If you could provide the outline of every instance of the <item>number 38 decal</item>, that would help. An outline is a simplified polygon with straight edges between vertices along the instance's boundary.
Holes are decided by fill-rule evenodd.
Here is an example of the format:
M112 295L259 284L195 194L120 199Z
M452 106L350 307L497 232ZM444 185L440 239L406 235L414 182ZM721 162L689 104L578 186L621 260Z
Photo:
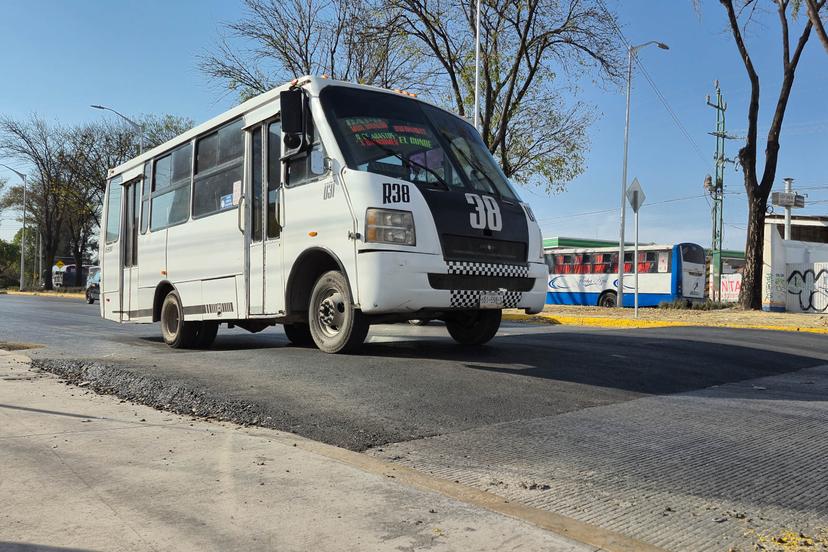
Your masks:
M495 200L490 196L483 196L471 193L465 193L466 202L473 205L476 210L470 214L470 224L473 229L488 229L494 231L500 231L502 228L502 219L499 207Z

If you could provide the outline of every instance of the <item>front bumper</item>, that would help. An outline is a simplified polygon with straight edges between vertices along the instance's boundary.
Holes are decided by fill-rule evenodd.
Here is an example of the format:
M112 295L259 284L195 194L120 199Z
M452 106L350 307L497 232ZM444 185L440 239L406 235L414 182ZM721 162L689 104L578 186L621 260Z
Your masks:
M545 302L547 287L548 268L545 263L531 263L521 265L463 262L446 262L441 255L388 251L358 253L358 299L361 310L367 314L411 313L423 310L454 310L478 308L480 293L510 288L498 287L512 278L519 278L528 284L519 290L505 291L504 296L504 307L524 309L531 313L540 312ZM458 282L457 289L435 289L435 285L442 287L452 287L445 282Z

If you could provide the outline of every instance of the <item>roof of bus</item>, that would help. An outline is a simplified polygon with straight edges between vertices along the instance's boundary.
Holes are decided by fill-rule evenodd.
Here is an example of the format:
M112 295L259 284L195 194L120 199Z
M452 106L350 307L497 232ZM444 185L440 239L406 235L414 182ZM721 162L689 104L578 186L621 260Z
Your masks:
M569 248L545 248L545 253L550 254L572 254L617 252L619 248L617 245L613 247L591 247ZM647 245L639 245L639 251L670 250L677 244L646 244ZM633 252L632 248L625 248L626 253ZM695 244L686 244L688 245L697 245ZM678 244L679 245L686 245L684 244Z
M549 238L544 238L543 242L544 248L573 248L580 247L584 248L607 247L617 246L619 240L605 240L567 237L559 236L554 236ZM632 246L634 242L625 242L626 244Z
M287 90L296 85L307 88L316 96L323 88L333 85L377 91L394 95L401 95L444 109L415 95L396 90L391 90L378 87L313 76L304 76L254 97L225 112L202 123L168 141L161 144L109 170L108 179L112 177L139 166L145 162L221 125L278 99L281 92Z

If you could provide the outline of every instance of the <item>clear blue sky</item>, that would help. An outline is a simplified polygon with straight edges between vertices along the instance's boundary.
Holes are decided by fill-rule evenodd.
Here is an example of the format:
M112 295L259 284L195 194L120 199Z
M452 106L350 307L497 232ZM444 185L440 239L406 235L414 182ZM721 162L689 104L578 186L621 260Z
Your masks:
M194 0L126 2L91 0L73 2L58 0L5 0L0 21L0 114L22 118L34 113L70 124L105 116L87 106L93 102L113 106L126 114L169 113L187 116L199 122L230 108L236 101L206 79L197 69L197 56L215 43L222 22L238 19L242 8L237 0ZM715 125L715 111L705 105L705 95L713 92L713 79L719 79L728 104L728 130L744 134L748 84L718 1L703 0L701 15L694 11L691 0L606 0L610 7L618 10L625 34L633 44L657 39L669 43L670 51L648 48L639 55L653 79L699 147L701 158L677 127L641 74L634 77L629 174L640 179L650 203L702 194L703 176L712 172L713 138L707 134ZM592 129L587 171L570 184L566 192L550 197L531 191L522 192L541 220L546 235L617 238L617 211L585 215L581 213L616 209L619 203L624 113L623 89L605 89L583 81L577 99L596 105L599 117ZM808 191L811 201L828 200L828 167L823 156L828 149L828 56L813 36L804 53L787 113L778 176L795 176L797 187L823 187ZM710 211L704 197L650 206L641 213L641 238L646 241L694 241L707 246L710 240ZM763 81L762 123L768 122L781 74L778 24L771 13L751 29L749 45ZM725 246L742 249L746 216L744 195L729 195L725 207ZM725 186L729 192L743 192L741 174L728 169ZM5 214L0 222L0 238L8 239L19 226ZM828 202L814 205L801 213L828 214ZM730 142L728 154L734 156L739 142ZM0 168L0 176L15 180L10 172Z

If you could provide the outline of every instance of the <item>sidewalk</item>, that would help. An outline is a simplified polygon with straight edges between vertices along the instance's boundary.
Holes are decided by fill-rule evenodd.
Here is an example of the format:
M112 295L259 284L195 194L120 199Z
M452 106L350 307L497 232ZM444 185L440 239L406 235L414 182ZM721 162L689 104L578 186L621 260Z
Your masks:
M32 372L25 356L0 350L0 497L0 551L44 550L109 551L266 550L292 551L399 550L541 550L553 552L584 552L597 550L524 522L433 492L409 486L391 474L374 473L312 450L308 441L287 433L189 419L62 384L54 376Z

